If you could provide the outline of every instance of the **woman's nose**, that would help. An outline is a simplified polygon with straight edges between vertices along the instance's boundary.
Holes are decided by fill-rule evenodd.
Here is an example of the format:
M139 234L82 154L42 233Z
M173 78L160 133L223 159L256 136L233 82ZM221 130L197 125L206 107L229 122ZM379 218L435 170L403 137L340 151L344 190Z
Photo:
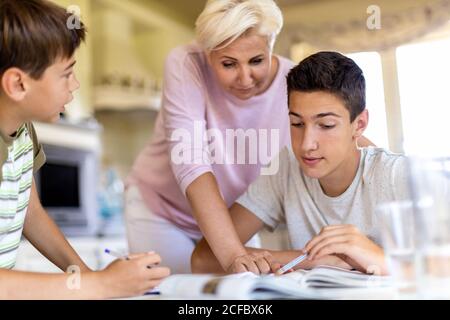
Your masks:
M253 81L251 74L251 70L248 68L243 67L245 68L241 68L239 72L239 82L240 86L244 87L248 87L252 85Z

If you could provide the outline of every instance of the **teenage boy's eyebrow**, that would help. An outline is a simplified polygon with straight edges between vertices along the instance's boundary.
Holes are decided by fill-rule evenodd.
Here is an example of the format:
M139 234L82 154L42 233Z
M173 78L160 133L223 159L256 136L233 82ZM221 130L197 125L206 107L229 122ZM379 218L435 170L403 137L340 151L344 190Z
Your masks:
M64 71L64 72L67 71L75 65L77 61L76 60L70 64Z
M328 116L332 116L336 117L341 118L341 116L332 112L327 112L329 113L321 113L316 115L315 118L323 118Z
M323 118L328 116L332 116L336 117L341 118L341 116L332 112L327 112L329 113L321 113L314 116L314 118ZM297 116L295 117L304 118L301 115L291 111L290 110L289 115Z

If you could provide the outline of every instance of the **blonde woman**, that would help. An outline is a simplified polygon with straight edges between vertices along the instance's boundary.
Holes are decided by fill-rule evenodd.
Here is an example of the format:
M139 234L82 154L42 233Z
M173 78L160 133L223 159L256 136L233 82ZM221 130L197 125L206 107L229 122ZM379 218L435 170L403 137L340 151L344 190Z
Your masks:
M255 263L243 247L230 219L228 208L260 174L263 162L268 162L262 156L269 149L271 158L290 142L287 106L286 76L294 63L272 53L276 37L282 28L283 20L280 10L273 0L210 0L196 22L196 42L174 49L166 60L162 110L157 119L153 138L137 158L128 180L126 198L126 215L128 239L131 252L157 251L166 265L170 267L173 273L187 273L191 271L190 258L196 243L203 235L225 271L230 272L253 270L249 264ZM238 143L244 131L248 135L247 144ZM247 246L257 246L258 240L253 238ZM238 257L245 257L246 261L237 264Z

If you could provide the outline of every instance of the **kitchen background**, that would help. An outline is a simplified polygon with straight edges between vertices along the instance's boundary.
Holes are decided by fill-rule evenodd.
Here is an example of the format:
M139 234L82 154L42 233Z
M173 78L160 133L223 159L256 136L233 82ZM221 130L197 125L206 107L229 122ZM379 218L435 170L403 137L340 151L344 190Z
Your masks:
M76 71L81 87L60 123L52 125L37 123L35 127L47 153L48 164L37 176L42 202L66 234L72 244L92 268L101 268L113 259L103 254L103 249L107 247L123 252L127 250L122 212L123 182L137 154L151 137L155 120L159 110L164 60L170 49L193 40L195 19L205 6L205 0L54 0L74 12L78 12L88 29L87 43L77 53ZM364 70L368 84L367 102L371 120L366 136L377 144L397 152L418 153L436 153L449 143L445 140L450 134L450 127L444 123L450 114L449 108L450 94L447 88L450 65L450 0L371 0L277 0L285 17L285 25L275 48L276 53L290 58L297 62L315 51L329 49L349 54ZM17 269L40 271L57 271L25 240L19 252ZM275 233L262 232L263 245L270 248L280 248L288 246L283 228Z

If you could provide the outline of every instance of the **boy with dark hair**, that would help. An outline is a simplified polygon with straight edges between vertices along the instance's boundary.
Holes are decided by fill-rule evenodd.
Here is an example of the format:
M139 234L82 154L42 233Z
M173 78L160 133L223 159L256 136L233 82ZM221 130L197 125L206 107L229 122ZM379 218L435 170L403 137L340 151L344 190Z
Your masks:
M154 253L137 254L114 262L102 271L92 272L79 257L41 206L36 190L33 174L45 161L43 150L37 139L31 121L55 121L64 110L64 106L72 100L72 93L80 87L73 70L75 64L74 53L85 37L85 28L81 22L78 29L69 29L66 24L71 15L64 9L44 0L0 0L0 299L98 299L140 295L157 285L169 272L167 268L147 266L160 263L160 257ZM81 272L77 275L69 274L44 274L13 271L22 234L45 256L62 270L66 270L71 266L77 266ZM74 276L79 276L80 286L74 289L69 283Z
M363 272L387 274L383 250L380 246L380 223L374 213L376 206L380 203L408 198L405 157L380 148L358 148L356 142L366 129L368 122L368 113L365 107L365 80L361 69L350 59L336 52L320 52L307 58L291 70L287 77L292 148L287 148L279 153L280 169L277 174L270 176L260 176L231 208L230 214L243 244L265 226L273 230L282 222L286 223L293 251L272 251L246 248L249 254L236 258L232 267L233 272L251 271L255 273L266 273L277 270L281 265L306 252L309 258L296 267L307 269L324 264L359 270ZM191 257L193 272L222 272L207 243L202 239Z

